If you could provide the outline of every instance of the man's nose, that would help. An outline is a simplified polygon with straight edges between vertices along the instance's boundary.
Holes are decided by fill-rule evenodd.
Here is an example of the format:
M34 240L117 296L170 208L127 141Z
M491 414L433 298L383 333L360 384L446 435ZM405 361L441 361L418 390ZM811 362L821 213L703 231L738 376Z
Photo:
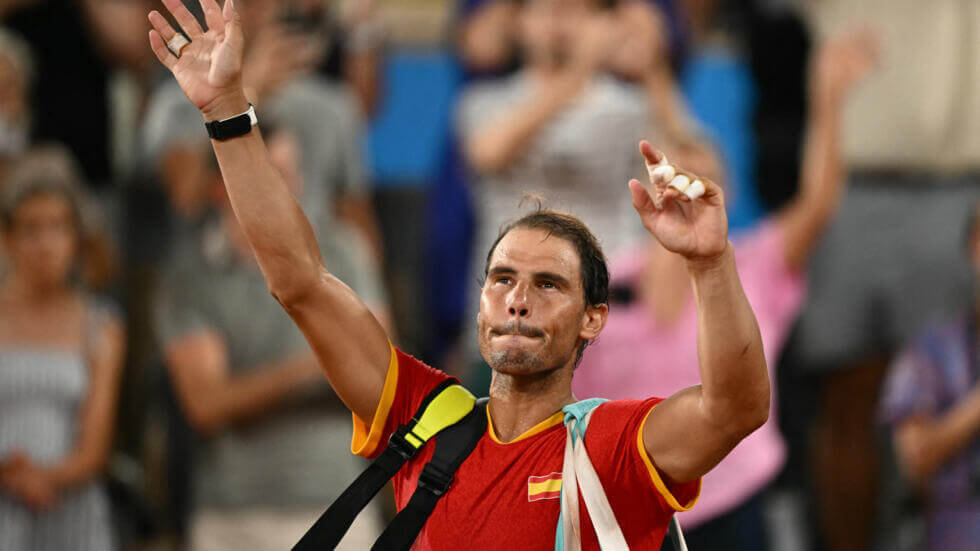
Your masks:
M527 318L530 314L530 305L528 299L527 287L523 285L517 285L511 292L508 297L508 313L510 317Z

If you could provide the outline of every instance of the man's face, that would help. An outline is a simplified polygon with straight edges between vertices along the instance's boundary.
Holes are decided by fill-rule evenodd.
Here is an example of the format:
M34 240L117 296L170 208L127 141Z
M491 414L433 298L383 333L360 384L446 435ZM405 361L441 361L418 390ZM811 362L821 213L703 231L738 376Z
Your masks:
M605 323L606 306L586 308L580 271L580 259L573 245L568 240L548 235L547 231L536 229L513 229L500 241L489 263L489 271L482 291L478 321L480 351L483 357L494 371L511 375L525 375L559 369L571 364L581 341L595 338Z

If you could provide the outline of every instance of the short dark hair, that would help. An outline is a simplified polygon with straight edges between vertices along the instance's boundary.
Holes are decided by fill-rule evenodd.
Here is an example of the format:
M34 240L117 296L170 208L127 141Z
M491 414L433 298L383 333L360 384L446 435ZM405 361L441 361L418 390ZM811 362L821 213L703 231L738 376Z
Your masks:
M544 207L540 199L536 199L537 209L502 227L487 254L484 271L484 278L488 275L492 256L501 240L513 229L540 229L546 231L549 236L554 236L570 242L576 250L580 261L580 274L582 282L584 299L586 307L595 307L608 303L609 291L609 275L606 258L596 238L584 223L573 215ZM576 361L577 365L589 341L584 341L578 350Z

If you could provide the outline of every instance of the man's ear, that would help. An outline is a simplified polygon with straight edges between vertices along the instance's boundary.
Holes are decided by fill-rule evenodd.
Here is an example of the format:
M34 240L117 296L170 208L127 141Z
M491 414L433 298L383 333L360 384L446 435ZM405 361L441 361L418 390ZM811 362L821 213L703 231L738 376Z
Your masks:
M591 306L587 307L583 316L581 330L579 335L582 339L590 341L596 338L605 326L607 320L609 308L607 304L604 303L597 306Z

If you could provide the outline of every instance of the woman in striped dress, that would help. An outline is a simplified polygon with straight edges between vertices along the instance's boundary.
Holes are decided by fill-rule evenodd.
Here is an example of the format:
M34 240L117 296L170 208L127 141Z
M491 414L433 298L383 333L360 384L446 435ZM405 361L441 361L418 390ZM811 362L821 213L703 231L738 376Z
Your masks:
M112 550L115 544L108 503L100 479L109 453L123 352L123 329L115 316L88 295L76 277L89 239L83 227L77 184L70 160L66 156L47 152L25 163L3 183L0 219L6 267L0 283L0 550L32 551L55 550Z

